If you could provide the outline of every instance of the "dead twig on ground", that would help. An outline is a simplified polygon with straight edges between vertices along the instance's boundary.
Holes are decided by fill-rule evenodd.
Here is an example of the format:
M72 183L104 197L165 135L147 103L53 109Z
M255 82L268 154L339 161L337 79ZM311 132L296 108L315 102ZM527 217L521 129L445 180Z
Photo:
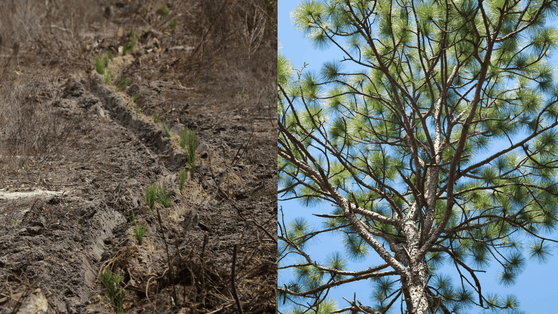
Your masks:
M235 244L233 249L232 266L231 278L232 292L234 297L240 314L244 314L243 313L242 307L237 293L235 282L235 271L236 257L238 244Z
M172 263L170 257L168 245L165 236L163 229L162 222L159 209L157 206L157 213L158 221L161 232L162 238L166 248L166 251L169 269L170 281L171 286L172 284L173 294L173 299L177 301L174 302L178 302L177 296L176 295L176 291L174 283L175 282L174 277L172 266Z
M146 289L145 291L146 297L149 303L152 303L150 299L149 298L148 294L149 284L150 280L154 278L154 276L151 276L148 280L146 285ZM166 271L169 269L165 269L165 270L161 276L156 278L157 279L163 278L166 273Z
M200 48L205 43L205 39L206 37L209 33L217 20L219 20L219 16L220 16L222 12L229 0L225 0L219 11L213 21L209 27L204 33L201 38L200 41L191 56L193 58L194 58L198 52Z

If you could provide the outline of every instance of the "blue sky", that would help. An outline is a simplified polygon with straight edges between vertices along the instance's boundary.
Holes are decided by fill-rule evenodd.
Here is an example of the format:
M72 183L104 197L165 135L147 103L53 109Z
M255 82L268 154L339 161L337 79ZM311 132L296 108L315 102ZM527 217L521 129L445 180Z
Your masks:
M510 287L505 287L497 284L498 268L490 268L487 273L478 275L481 282L483 291L497 293L503 296L510 294L515 294L520 302L520 309L528 313L555 313L558 306L558 294L555 283L558 279L558 248L553 245L552 256L546 264L540 264L536 261L528 260L526 268L518 278L515 285ZM290 13L300 1L279 1L279 34L279 51L291 61L294 67L300 69L304 63L308 64L307 70L319 71L323 62L337 59L341 56L337 50L333 48L325 51L315 50L294 27L291 21ZM298 201L279 202L279 206L283 208L285 223L297 217L305 217L316 229L321 227L321 219L311 215L315 213L329 214L331 210L329 204L323 203L315 207L305 207L300 205ZM340 308L349 305L342 298L342 296L352 301L354 292L358 293L356 298L365 304L372 305L370 298L372 287L369 282L365 281L340 287L331 291L330 296L336 300ZM313 242L309 253L316 261L322 261L331 253L336 250L343 252L342 246L339 239L334 236L324 236ZM359 263L350 262L348 270L361 270L378 264L377 258L370 254L366 261ZM279 284L283 283L292 277L290 269L279 272ZM475 310L470 313L484 313L481 311Z

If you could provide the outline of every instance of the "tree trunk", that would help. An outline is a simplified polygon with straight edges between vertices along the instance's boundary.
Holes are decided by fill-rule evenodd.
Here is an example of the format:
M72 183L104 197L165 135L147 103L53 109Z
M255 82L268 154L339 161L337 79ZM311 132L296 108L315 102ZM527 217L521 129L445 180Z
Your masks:
M428 314L428 300L426 292L427 276L427 267L425 261L413 261L411 257L411 264L407 269L406 278L402 280L406 298L407 310L407 314Z

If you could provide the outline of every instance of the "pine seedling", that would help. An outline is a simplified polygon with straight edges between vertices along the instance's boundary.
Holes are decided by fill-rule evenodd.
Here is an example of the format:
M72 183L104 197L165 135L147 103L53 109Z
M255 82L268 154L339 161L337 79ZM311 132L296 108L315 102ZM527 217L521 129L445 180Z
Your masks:
M158 6L157 7L158 12L159 12L165 16L168 16L170 11L169 10L166 6L162 5Z
M137 41L137 37L135 33L134 32L132 27L130 27L129 36L130 34L130 42L126 43L123 44L123 50L122 55L125 56L128 51L132 51Z
M128 104L135 101L136 99L142 96L141 92L140 94L134 96L129 100L127 104Z
M153 115L153 119L154 123L158 123L160 120L160 115L157 114L155 109L154 108Z
M105 68L106 66L103 58L100 57L102 56L95 56L95 64L96 70L98 74L103 75L105 74Z
M158 189L156 184L151 185L153 186L148 186L146 190L146 205L153 211L154 206L157 199Z
M179 131L179 143L178 143L181 148L185 150L186 145L186 141L188 134L186 133L190 130L186 128L184 128Z
M172 19L169 25L169 27L172 31L173 30L176 28L176 19Z
M136 238L140 246L141 245L142 245L144 235L146 230L146 226L145 223L140 223L142 224L138 227L136 220L135 222L135 226L133 230L135 238Z
M116 92L118 92L122 90L129 82L129 80L124 76L122 77L121 77L119 82L117 84Z
M114 61L114 59L113 54L111 50L107 50L107 55L108 59L111 59L109 60Z
M105 85L109 85L112 81L114 77L111 72L111 68L107 68L105 72L105 76L104 81Z
M196 134L195 130L191 130L187 128L184 128L180 130L179 137L180 137L179 141L179 145L181 148L186 150L186 146L191 144L192 143L196 148L197 146L197 141Z
M133 210L132 212L132 216L134 223L135 227L133 229L134 235L140 246L141 245L142 245L144 235L146 230L146 227L145 223L143 223L138 227L136 219L135 221L135 216Z
M179 171L179 190L182 192L184 188L184 185L187 178L187 172L183 171Z
M168 127L164 121L162 121L162 127L165 133L166 138L167 137L171 137L171 135L170 131Z
M130 29L129 34L131 39L130 44L131 50L133 49L137 41L137 36L134 32L133 28L131 26Z
M182 129L180 132L179 146L186 150L186 156L188 161L190 172L191 177L193 177L195 170L196 154L195 156L197 145L197 139L195 130L186 129Z
M129 48L128 45L129 47L129 43L124 43L123 45L122 52L122 56L126 56L126 54Z
M236 93L236 96L239 97L245 97L249 95L247 94L243 91L242 90L238 90Z
M124 299L126 292L123 288L120 292L119 283L123 282L123 276L117 272L113 274L109 267L104 271L106 272L101 273L101 280L105 286L107 290L105 294L109 301L115 306L117 313L123 313L122 302L123 298Z
M166 208L170 207L171 203L170 198L170 192L171 191L167 192L164 183L159 184L161 185L157 184L157 200Z

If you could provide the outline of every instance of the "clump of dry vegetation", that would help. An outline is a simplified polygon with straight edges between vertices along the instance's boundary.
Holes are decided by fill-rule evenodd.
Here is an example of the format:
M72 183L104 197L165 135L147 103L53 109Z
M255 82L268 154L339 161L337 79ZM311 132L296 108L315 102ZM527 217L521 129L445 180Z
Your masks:
M4 101L0 102L0 123L2 127L0 133L1 153L5 164L13 166L14 161L19 166L25 163L28 157L49 156L54 156L63 152L66 142L72 138L75 132L79 131L80 126L62 110L55 106L60 97L59 92L49 89L55 77L46 77L33 74L23 74L20 81L7 83L7 90L3 94Z

